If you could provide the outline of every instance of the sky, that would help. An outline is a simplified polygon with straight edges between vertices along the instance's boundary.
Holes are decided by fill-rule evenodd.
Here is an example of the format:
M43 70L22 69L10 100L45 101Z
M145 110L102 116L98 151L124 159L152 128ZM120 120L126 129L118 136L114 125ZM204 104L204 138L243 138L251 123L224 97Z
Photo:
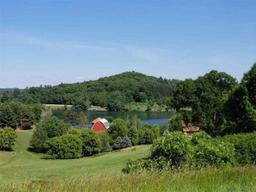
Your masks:
M225 71L240 80L243 75L256 61L256 0L250 0L128 0L0 0L0 88L13 87L23 88L31 86L48 85L86 81L127 71L135 71L150 75L172 79L195 78L212 70Z

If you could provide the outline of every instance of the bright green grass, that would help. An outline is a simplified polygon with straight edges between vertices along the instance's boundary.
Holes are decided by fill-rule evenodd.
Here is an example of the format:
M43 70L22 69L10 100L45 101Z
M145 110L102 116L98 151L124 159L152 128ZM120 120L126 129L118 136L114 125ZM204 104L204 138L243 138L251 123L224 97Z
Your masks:
M135 159L143 157L148 153L149 146L142 146L131 148L118 152L114 152L98 155L100 156L70 160L48 160L42 159L43 155L29 152L25 149L28 147L32 132L19 132L18 135L17 143L15 147L15 152L0 152L0 186L4 184L17 183L39 180L69 179L73 177L77 177L84 178L97 174L105 175L107 176L113 174L121 174L121 170L129 159Z
M72 160L47 160L41 159L42 155L33 153L26 151L32 132L19 132L17 145L15 147L15 152L0 152L0 191L13 192L72 192L95 191L99 192L104 191L124 191L153 192L157 191L162 192L230 192L256 192L256 166L238 167L209 168L198 170L187 170L176 172L148 173L127 175L123 175L121 171L128 159L135 159L143 157L147 155L149 150L149 146L143 146L132 148L117 152L112 152L95 157Z

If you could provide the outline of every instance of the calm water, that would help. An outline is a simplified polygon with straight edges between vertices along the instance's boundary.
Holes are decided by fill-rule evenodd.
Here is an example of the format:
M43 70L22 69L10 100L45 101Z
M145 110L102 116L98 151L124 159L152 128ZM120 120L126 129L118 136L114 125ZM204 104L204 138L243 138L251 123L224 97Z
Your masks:
M134 116L136 116L144 122L144 123L152 125L162 125L166 124L168 120L171 116L174 113L170 112L114 112L96 111L88 111L87 114L88 122L90 122L97 118L98 117L109 119L121 118L125 120L132 118ZM55 115L60 118L64 117L63 116L63 110L56 110L58 111L53 111L53 115Z
M95 111L91 111L87 113L87 116L90 122L98 117L106 118L107 119L109 117L114 119L115 118L121 118L125 120L134 117L132 116L136 116L140 119L145 123L152 125L162 125L166 123L171 116L172 114L172 112L103 112Z

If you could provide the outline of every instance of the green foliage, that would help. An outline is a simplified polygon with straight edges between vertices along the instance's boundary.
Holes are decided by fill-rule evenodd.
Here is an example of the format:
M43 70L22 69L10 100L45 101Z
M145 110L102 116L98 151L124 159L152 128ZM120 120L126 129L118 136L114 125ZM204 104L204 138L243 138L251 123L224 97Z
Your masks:
M8 151L12 150L13 145L15 144L16 138L17 137L16 132L11 128L6 128L8 127L0 129L0 151Z
M139 142L139 132L137 128L135 127L129 127L127 136L130 138L132 145L137 145Z
M192 144L196 145L200 143L198 142L206 141L206 142L210 140L211 138L212 137L205 132L203 131L199 131L201 132L194 133L192 136L191 140Z
M148 125L144 125L139 131L139 144L152 144L153 142L157 137L157 136L156 132L155 132L153 127Z
M194 148L195 149L194 151L193 160L191 164L194 166L199 167L214 166L218 166L223 165L228 163L233 164L235 161L235 149L233 145L229 143L224 142L217 140L208 140L204 137L200 139L202 140L198 140L198 142Z
M101 142L101 148L103 152L109 152L113 149L112 148L110 144L111 141L109 140L111 140L108 134L103 132L104 133L97 133L98 136Z
M23 103L32 103L55 104L60 104L73 105L77 108L84 110L88 109L89 104L108 108L108 110L115 111L120 111L125 110L125 105L131 102L146 102L151 101L155 103L164 103L166 99L170 94L170 90L177 81L162 79L144 75L140 73L132 72L127 72L118 75L102 78L95 81L89 81L81 83L69 84L61 84L56 86L32 87L27 89L7 92L2 96L2 100L17 100Z
M52 138L47 141L46 142L47 156L48 154L50 158L57 159L73 159L81 157L82 151L82 143L80 138L76 135L67 134L62 136Z
M203 130L212 135L217 135L222 134L223 128L222 126L225 121L223 113L223 105L227 100L229 95L233 90L237 84L236 80L228 74L222 72L212 71L205 75L195 80L186 80L177 84L173 94L173 107L179 110L179 109L187 107L192 109L192 118L191 123L199 123L203 129Z
M182 114L177 112L175 113L171 116L171 117L168 122L168 130L171 131L180 131L182 130L183 118Z
M155 159L164 158L170 163L170 166L175 167L183 167L188 163L191 158L193 154L193 148L190 141L190 138L185 135L181 132L174 132L176 131L169 133L162 137L157 140L153 145L151 151L151 159Z
M256 132L252 132L254 133L241 134L224 136L223 141L228 142L229 142L234 145L235 149L235 154L237 163L242 164L256 164Z
M115 119L110 125L110 129L109 127L108 132L110 136L113 139L111 140L115 140L119 137L122 137L127 136L128 132L128 130L126 122L122 119Z
M81 137L80 137L82 141L82 152L83 156L91 156L98 153L102 151L102 144L100 139L98 135L92 131L88 129L89 130L85 129L81 131Z
M37 124L36 129L37 130L35 130L30 143L30 149L36 152L45 152L45 142L50 138L56 137L57 136L61 136L68 132L69 128L69 126L62 121L55 117L46 117L44 120Z
M10 101L12 102L8 102L0 103L0 127L10 127L15 129L16 128L27 129L31 128L32 125L40 120L42 107L41 106L36 104L32 105L26 105L18 102Z
M114 149L116 150L125 148L129 147L133 146L132 145L131 141L129 137L125 136L126 137L119 137L114 141L113 148Z

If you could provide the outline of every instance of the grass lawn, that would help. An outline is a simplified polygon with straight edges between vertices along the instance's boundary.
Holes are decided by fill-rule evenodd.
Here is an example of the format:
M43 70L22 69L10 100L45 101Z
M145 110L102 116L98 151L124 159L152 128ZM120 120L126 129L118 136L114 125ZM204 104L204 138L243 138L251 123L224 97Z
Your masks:
M33 153L26 151L32 134L32 132L18 132L18 137L14 152L0 152L0 186L4 184L19 183L38 180L44 180L67 179L74 177L86 178L93 175L97 174L108 176L112 174L121 174L121 170L129 159L135 159L143 157L148 153L149 146L139 146L134 148L130 148L119 152L113 152L99 155L94 157L84 158L72 160L48 160L42 159L43 155Z
M0 152L0 191L27 192L59 192L106 191L136 191L153 192L157 191L184 192L231 192L235 191L256 192L256 166L214 168L209 168L198 170L190 170L175 172L149 173L125 175L121 174L121 170L129 159L135 159L143 157L147 155L149 150L149 146L139 146L135 148L129 148L121 151L102 154L100 156L71 160L48 160L42 159L43 155L33 153L26 151L32 132L19 132L17 144L15 147L15 152Z

